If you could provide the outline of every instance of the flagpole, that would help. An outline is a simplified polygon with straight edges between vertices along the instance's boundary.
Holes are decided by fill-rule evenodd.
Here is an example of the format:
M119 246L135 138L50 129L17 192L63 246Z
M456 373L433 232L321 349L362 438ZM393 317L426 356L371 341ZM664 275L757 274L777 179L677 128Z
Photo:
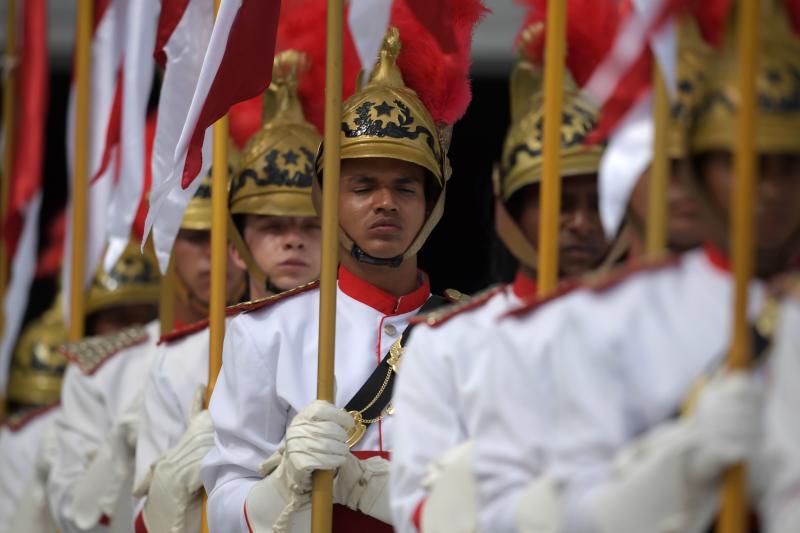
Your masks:
M227 115L217 121L213 126L212 189L211 270L211 279L209 309L209 350L208 381L205 400L206 408L214 389L222 364L222 354L225 324L227 248L227 237L228 147L229 124ZM201 531L205 533L209 531L206 509L207 505L207 495L203 494L202 504ZM221 0L214 0L215 17L219 10Z
M86 238L88 202L87 180L89 169L89 121L91 90L90 82L91 64L91 39L94 11L93 1L80 1L77 8L77 40L75 66L76 97L74 138L75 142L74 167L72 190L72 216L71 220L72 240L70 287L69 339L74 342L82 339L84 335L85 317L85 286L84 279L86 267Z
M754 272L754 256L753 199L756 193L756 158L754 134L757 114L756 101L756 79L760 21L760 2L751 0L739 0L737 10L738 87L741 97L736 130L736 149L734 163L733 216L730 241L735 283L733 323L733 342L728 356L727 365L730 370L743 370L749 366L752 355L752 338L747 316L748 286ZM742 533L746 531L746 473L743 463L730 468L725 474L722 496L722 505L716 530L721 533Z
M159 305L160 333L163 335L170 332L174 329L174 308L175 290L174 283L175 269L173 257L170 254L167 270L161 278L160 284Z
M3 86L3 119L4 147L2 173L2 182L0 182L0 220L4 231L9 200L11 176L13 172L13 163L16 117L15 109L16 93L17 67L16 23L17 19L16 6L16 0L7 0L7 20L5 54L6 69L4 73ZM0 297L4 298L9 276L9 258L4 234L0 238ZM0 332L4 329L5 321L4 308L0 304Z
M561 187L560 162L563 86L565 62L565 34L566 2L562 0L548 0L546 28L545 59L545 76L543 155L543 168L540 199L539 255L538 264L538 295L545 295L553 291L557 285L558 275L558 243Z
M343 0L328 0L327 5L325 113L324 118L324 156L323 167L324 185L322 189L322 257L320 279L320 300L317 399L330 402L334 400L334 377L336 294L339 242L338 203L340 167L340 135L342 88L342 60ZM311 533L330 533L332 528L333 482L334 471L317 471L313 472Z
M645 247L646 257L655 258L665 253L667 246L667 208L666 199L669 174L668 144L667 137L669 125L669 96L660 66L654 60L653 77L653 108L654 130L654 150L648 185L648 196Z

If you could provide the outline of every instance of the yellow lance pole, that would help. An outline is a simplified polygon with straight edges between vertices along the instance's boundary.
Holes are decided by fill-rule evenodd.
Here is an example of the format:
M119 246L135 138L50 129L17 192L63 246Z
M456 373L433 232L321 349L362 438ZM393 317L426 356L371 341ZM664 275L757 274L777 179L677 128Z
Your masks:
M323 165L324 185L322 189L322 256L320 280L320 303L317 394L319 400L334 402L334 377L336 294L339 242L338 203L340 167L340 133L342 90L342 58L343 0L327 0L326 73L324 129L324 158ZM311 533L331 533L332 526L333 471L315 471L313 475Z
M205 401L207 407L215 386L222 364L222 353L225 325L227 249L228 142L229 123L227 115L217 121L213 127L213 146L211 188L212 192L211 261L212 265L209 307L209 333L210 337L208 379ZM206 510L207 504L207 495L203 494L201 528L203 533L209 533ZM215 16L220 6L220 0L214 0Z
M5 221L9 201L11 176L13 171L13 163L16 117L15 109L17 72L16 63L17 59L16 12L16 0L7 0L7 18L5 56L5 65L3 84L3 118L4 148L2 168L2 180L0 184L0 220ZM5 239L0 237L0 298L5 294L9 275L9 259ZM0 329L4 328L5 318L2 307L0 305Z
M654 145L653 156L648 185L648 196L647 215L645 235L645 252L647 257L656 258L664 254L667 248L667 187L669 176L668 133L670 114L670 104L666 86L660 66L654 60L653 77L653 103Z
M159 307L160 333L163 335L170 332L174 329L175 279L175 270L173 258L170 256L167 270L161 278L160 284Z
M752 339L747 313L748 286L754 272L754 252L753 201L756 191L756 158L754 133L757 116L756 93L757 56L760 20L760 3L756 0L739 0L737 14L738 84L741 97L736 132L736 150L734 162L733 216L731 228L731 252L735 282L733 322L733 339L727 362L729 370L740 370L748 367L752 354ZM716 529L721 533L744 533L747 527L746 476L744 465L740 464L732 467L726 472L722 492L722 505Z
M566 2L562 0L548 0L545 49L544 104L543 167L540 200L540 218L538 272L538 292L540 296L546 295L556 288L558 277L558 244L561 187L560 164L563 87L565 60L565 32Z
M77 12L77 40L75 65L76 97L74 137L75 141L74 170L72 192L72 247L70 279L70 299L69 340L74 342L82 339L84 335L85 317L85 290L84 279L86 267L86 238L88 202L89 142L89 121L91 90L90 80L91 68L91 39L94 11L94 2L86 0L78 3Z

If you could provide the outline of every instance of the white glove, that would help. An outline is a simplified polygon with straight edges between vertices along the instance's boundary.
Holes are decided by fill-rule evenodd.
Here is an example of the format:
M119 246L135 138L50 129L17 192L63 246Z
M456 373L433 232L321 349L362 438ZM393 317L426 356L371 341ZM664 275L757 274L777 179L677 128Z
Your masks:
M620 452L615 462L612 478L593 490L590 503L591 529L600 533L637 533L641 531L668 531L701 532L707 530L718 504L720 474L728 466L751 457L758 445L762 397L761 386L752 375L742 373L717 375L702 391L696 411L684 419L661 424Z
M58 530L51 517L47 499L46 486L53 461L58 449L57 434L54 423L46 430L36 461L35 470L13 513L8 531L25 531L29 533L54 533Z
M249 522L253 531L286 531L290 527L292 514L310 504L311 478L313 470L335 470L345 463L350 453L347 443L347 431L355 424L349 414L327 402L317 400L309 405L297 414L287 429L284 442L275 454L264 463L259 470L266 477L255 485L248 494L245 505Z
M113 519L113 511L124 488L132 473L138 429L139 416L142 403L142 396L138 395L128 408L124 411L111 429L106 439L92 458L82 478L76 483L72 505L72 520L81 530L95 527L103 516Z
M333 502L344 505L354 510L370 516L386 523L391 523L391 518L389 506L389 497L387 488L389 476L389 461L381 457L376 456L362 460L348 453L334 480Z
M204 386L199 386L196 392L187 429L174 447L167 451L152 465L147 477L137 489L138 495L146 492L147 498L143 511L143 519L149 531L171 533L195 532L200 529L200 491L202 484L200 473L203 459L214 443L214 427L208 411L203 409Z
M698 481L711 481L716 479L725 468L739 462L746 461L754 456L761 440L764 393L763 383L754 374L741 372L716 375L702 391L695 414L689 417L696 433L695 445L689 455L688 466L688 474Z
M420 528L423 533L469 533L477 531L477 488L472 469L473 443L469 441L450 449L429 465L421 484L428 492L422 511Z

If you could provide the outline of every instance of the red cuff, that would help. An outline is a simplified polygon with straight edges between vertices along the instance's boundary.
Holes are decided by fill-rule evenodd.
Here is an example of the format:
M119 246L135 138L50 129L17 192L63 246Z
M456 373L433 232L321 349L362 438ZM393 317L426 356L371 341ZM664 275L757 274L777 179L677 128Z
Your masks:
M102 515L99 520L99 524L105 526L109 526L111 523L111 518L106 515Z
M134 529L135 533L149 533L143 516L143 510L137 516L134 525Z
M417 531L421 531L422 512L427 499L427 497L423 497L417 505L412 515L411 521Z

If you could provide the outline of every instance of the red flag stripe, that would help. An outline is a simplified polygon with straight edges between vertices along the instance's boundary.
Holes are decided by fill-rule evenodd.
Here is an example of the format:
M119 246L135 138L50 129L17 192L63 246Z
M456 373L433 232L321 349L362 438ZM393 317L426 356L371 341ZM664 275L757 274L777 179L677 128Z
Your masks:
M111 162L112 155L115 148L119 145L121 134L122 110L123 82L124 73L121 67L117 75L114 98L106 132L106 137L104 149L100 166L90 180L90 184L94 183L103 176Z
M280 9L280 0L243 0L231 26L224 52L189 142L182 178L182 187L187 189L202 167L202 144L206 129L227 113L232 105L263 93L271 82L277 27Z
M190 0L162 0L161 11L159 16L155 49L154 54L156 61L161 68L165 68L166 64L166 54L164 49L174 31L184 14Z

